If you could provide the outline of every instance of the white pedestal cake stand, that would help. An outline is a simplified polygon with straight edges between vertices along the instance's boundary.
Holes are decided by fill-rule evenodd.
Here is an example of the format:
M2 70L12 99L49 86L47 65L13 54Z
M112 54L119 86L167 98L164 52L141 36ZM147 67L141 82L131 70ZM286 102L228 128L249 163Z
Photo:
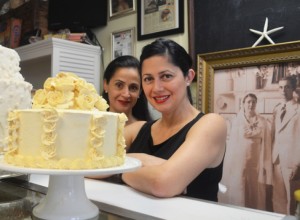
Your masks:
M97 219L99 212L99 208L88 199L85 191L84 180L84 176L103 175L108 175L122 173L132 171L140 167L142 162L134 158L126 157L124 165L117 167L100 169L86 170L65 170L45 169L31 168L19 167L7 164L1 157L0 160L0 169L20 173L49 175L49 182L47 194L43 200L33 209L33 215L38 218L42 219L68 220L72 219L76 220L93 219Z

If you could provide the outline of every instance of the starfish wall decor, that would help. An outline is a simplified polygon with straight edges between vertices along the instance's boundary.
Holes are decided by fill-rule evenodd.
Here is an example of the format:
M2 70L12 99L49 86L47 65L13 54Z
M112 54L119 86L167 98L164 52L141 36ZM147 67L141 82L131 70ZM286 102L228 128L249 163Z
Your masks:
M275 44L271 38L270 39L269 34L273 33L280 30L284 28L283 26L281 27L275 28L268 31L268 18L266 18L263 30L263 32L252 29L248 29L252 32L256 34L261 35L259 38L252 46L253 47L257 46L265 37L271 44Z

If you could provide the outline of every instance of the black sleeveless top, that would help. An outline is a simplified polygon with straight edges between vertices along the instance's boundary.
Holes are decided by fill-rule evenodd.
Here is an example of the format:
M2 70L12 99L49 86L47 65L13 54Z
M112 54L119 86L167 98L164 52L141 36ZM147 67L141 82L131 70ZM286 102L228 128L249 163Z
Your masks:
M187 124L177 133L162 143L154 146L151 134L151 126L156 121L147 122L143 125L136 138L133 142L128 151L128 153L144 153L148 154L165 159L169 159L173 154L181 145L185 140L186 135L191 127L205 114L199 113L194 119ZM186 196L202 199L213 201L217 201L218 188L218 184L222 177L223 160L218 167L212 168L207 168L201 173L188 185L187 190Z

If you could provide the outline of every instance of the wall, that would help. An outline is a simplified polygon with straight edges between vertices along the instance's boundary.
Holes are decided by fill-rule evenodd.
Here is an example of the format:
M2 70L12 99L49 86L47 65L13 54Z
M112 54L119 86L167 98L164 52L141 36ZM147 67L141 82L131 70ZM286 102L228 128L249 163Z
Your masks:
M108 64L111 60L111 33L114 32L135 27L135 56L139 58L142 48L147 44L153 41L154 39L145 40L141 41L137 41L137 14L136 12L119 18L117 18L111 20L108 18L107 26L100 28L93 30L98 40L104 49L103 54L103 69L105 69ZM187 1L185 0L184 3L184 33L166 36L164 37L171 39L175 41L181 45L188 51L188 10ZM101 86L102 84L102 78L101 80Z
M194 14L195 21L194 36L196 40L195 43L195 53L204 53L241 48L250 47L255 43L259 36L249 31L249 28L261 31L263 30L266 18L268 18L268 30L283 26L284 28L277 32L270 34L271 39L276 43L286 42L299 40L300 36L300 29L298 28L300 21L300 0L232 0L228 1L212 0L193 0L194 4L195 16ZM265 38L259 45L263 45L270 44Z

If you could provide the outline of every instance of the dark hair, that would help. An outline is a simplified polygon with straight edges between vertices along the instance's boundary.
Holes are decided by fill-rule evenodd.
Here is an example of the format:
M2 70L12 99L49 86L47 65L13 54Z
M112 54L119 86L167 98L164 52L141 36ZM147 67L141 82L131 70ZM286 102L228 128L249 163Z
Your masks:
M245 103L246 98L250 97L254 99L255 99L256 103L257 101L257 96L256 95L252 93L249 93L244 97L242 102Z
M117 58L110 62L104 72L104 74L103 79L106 80L107 84L109 83L111 79L114 75L118 68L136 68L139 72L139 67L140 65L139 60L134 57L129 55L125 55L123 56L117 57ZM152 119L151 118L148 107L148 102L142 89L141 87L141 92L139 98L138 98L136 103L132 110L132 113L135 118L139 120L144 120L148 121ZM108 94L103 91L102 96L107 102L109 105L109 101Z
M287 76L281 79L280 82L281 80L285 80L289 82L290 82L291 86L293 90L296 90L297 86L297 76L295 75L289 75L291 76Z
M146 45L143 49L140 58L140 66L141 68L144 61L144 60L153 56L159 55L166 56L169 58L171 63L180 68L183 73L184 76L188 76L187 75L189 71L192 67L192 60L190 56L182 46L171 40L161 38L156 40L150 44ZM190 87L187 87L187 92L190 103L193 104L192 96L191 94Z

